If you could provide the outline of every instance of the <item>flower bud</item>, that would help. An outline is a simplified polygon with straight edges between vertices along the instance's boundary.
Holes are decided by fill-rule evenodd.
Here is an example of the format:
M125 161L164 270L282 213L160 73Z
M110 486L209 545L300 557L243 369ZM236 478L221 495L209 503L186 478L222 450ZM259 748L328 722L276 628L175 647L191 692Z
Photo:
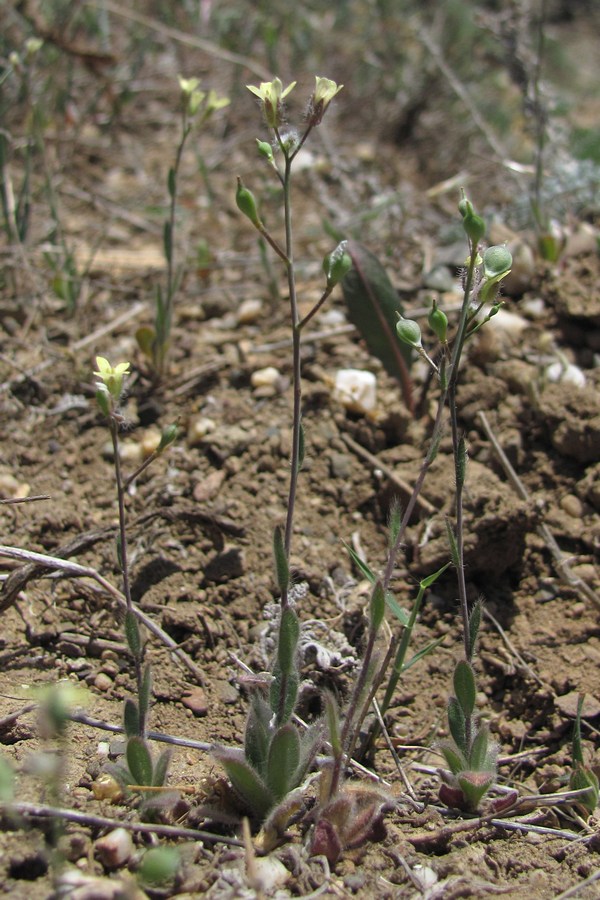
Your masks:
M416 349L422 348L421 331L420 327L416 321L407 319L401 316L396 325L397 337L403 342Z
M346 249L347 245L347 241L340 242L333 252L325 256L323 263L323 270L325 273L327 281L327 288L331 289L340 282L353 266L352 259Z
M239 209L252 223L258 230L263 226L258 213L256 201L252 192L245 188L240 177L237 177L237 183L236 202Z
M447 339L447 332L448 320L446 315L442 310L438 308L435 299L433 302L433 307L428 316L428 323L438 339L441 343L445 343Z

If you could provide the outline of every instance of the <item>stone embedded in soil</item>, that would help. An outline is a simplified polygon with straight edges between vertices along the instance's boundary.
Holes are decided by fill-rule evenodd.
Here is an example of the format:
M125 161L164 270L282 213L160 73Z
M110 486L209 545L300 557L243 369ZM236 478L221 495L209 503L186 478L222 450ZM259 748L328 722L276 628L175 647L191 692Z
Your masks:
M103 692L107 692L113 685L113 681L108 674L101 672L94 678L94 686L99 690Z
M575 718L580 694L577 690L555 698L555 706L562 714L571 718ZM586 719L592 719L600 716L600 701L593 697L586 694L584 697L582 711L582 717Z
M95 844L95 853L98 858L106 869L116 869L126 864L132 855L134 847L132 837L130 832L123 828L117 828L97 840Z
M201 717L206 716L208 711L208 702L204 689L198 686L187 691L183 694L181 700L182 704L196 716Z

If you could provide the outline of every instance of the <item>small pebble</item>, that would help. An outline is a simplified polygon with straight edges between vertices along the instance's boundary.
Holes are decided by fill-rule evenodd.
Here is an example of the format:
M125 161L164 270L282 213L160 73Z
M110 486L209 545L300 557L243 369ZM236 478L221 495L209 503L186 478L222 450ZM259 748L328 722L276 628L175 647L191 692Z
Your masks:
M112 678L104 672L100 672L94 679L94 685L99 691L105 692L109 690L113 686L113 682Z
M207 435L215 430L216 424L213 420L207 417L201 416L190 421L187 431L187 439L190 447L196 446L202 442Z
M255 322L261 317L263 309L263 303L261 299L257 298L250 298L243 301L239 306L237 316L238 324L251 324Z
M110 802L117 803L123 798L124 794L122 787L113 776L107 773L101 773L92 785L92 793L97 801L106 800Z
M161 432L156 428L149 428L143 435L141 443L141 453L144 459L146 459L154 453L159 446L162 436Z
M265 387L276 387L277 384L281 376L279 370L272 366L254 371L251 376L250 380L252 387L256 388Z
M560 503L561 508L570 516L574 518L581 518L584 513L584 508L580 499L574 495L570 494L562 497Z
M3 499L22 499L28 497L30 492L30 486L26 483L19 482L11 473L0 473L0 497Z
M95 844L95 853L104 867L108 869L115 869L125 864L130 858L133 852L134 847L132 837L130 832L123 828L117 828L97 840Z
M546 368L545 374L549 382L556 383L563 383L572 384L579 387L585 386L586 382L586 377L582 370L576 365L564 363L560 361L557 361Z
M204 689L198 686L185 692L181 699L182 704L196 716L201 717L206 716L208 709L208 702Z
M142 462L143 452L141 444L136 441L129 439L127 439L120 442L119 449L120 458L125 463L136 465Z
M354 369L337 370L333 394L334 399L342 403L344 407L352 411L361 412L371 412L375 410L376 404L376 376L372 373L367 371Z

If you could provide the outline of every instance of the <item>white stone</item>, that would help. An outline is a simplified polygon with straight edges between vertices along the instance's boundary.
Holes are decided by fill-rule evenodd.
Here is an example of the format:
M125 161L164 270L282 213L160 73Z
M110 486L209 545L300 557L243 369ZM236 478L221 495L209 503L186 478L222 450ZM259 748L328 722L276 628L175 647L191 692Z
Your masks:
M263 301L258 298L248 298L241 303L238 309L237 316L238 324L251 324L255 322L261 317L263 309Z
M105 868L111 869L115 869L120 867L127 863L133 852L134 847L132 837L130 832L120 826L97 840L95 844L95 853Z
M577 365L556 361L547 367L545 371L546 377L551 383L568 383L580 387L584 387L586 383L586 378L584 373Z
M337 371L334 384L333 397L349 410L366 413L375 411L376 405L376 377L372 372L356 369L343 369Z
M263 387L275 387L280 378L280 372L274 367L269 366L262 369L257 370L253 372L250 379L252 387L256 388Z
M214 420L207 417L201 416L191 420L188 427L187 434L188 442L190 446L195 446L201 442L206 436L206 435L215 430L216 424Z

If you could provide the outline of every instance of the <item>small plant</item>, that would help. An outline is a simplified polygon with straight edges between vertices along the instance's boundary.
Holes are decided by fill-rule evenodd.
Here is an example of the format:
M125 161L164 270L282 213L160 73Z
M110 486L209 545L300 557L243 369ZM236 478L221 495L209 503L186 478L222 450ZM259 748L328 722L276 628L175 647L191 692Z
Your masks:
M291 188L293 163L312 130L319 125L330 103L342 88L329 79L317 77L314 91L310 99L303 132L299 133L285 124L284 101L295 86L295 81L285 88L279 78L247 88L259 99L265 121L274 143L258 140L258 152L274 170L283 190L285 242L282 246L262 222L255 197L239 177L236 195L237 206L282 261L287 274L292 334L293 409L291 466L285 527L275 526L273 540L276 576L280 597L280 616L276 652L268 690L268 701L258 692L252 699L245 730L244 748L219 748L215 754L224 767L233 785L256 819L263 821L267 815L279 819L284 818L296 802L293 792L301 783L316 754L321 738L321 726L316 725L301 733L292 720L298 695L299 675L297 654L300 626L294 602L294 589L290 566L290 559L298 481L304 459L304 431L302 426L301 343L302 330L317 312L350 268L351 263L344 241L323 261L325 287L320 298L304 317L300 317L297 299L293 246ZM283 165L279 167L276 155L281 155Z
M588 815L593 815L599 804L600 800L599 781L595 772L585 763L581 738L581 716L584 698L582 694L578 699L575 723L573 731L572 750L572 771L569 781L569 790L587 790L587 794L579 802Z
M455 336L449 340L447 316L434 304L428 323L439 343L438 362L434 361L424 348L418 323L400 317L397 327L398 338L410 346L431 366L439 381L440 395L430 446L390 555L383 583L388 583L416 493L420 490L427 471L436 455L441 435L444 409L448 404L451 424L455 483L455 524L446 523L451 559L457 573L463 636L464 658L457 663L454 675L454 694L448 702L448 721L451 739L440 746L451 772L445 774L439 797L449 805L474 812L494 781L496 773L496 745L491 739L486 725L480 725L475 713L476 683L473 665L481 616L481 601L469 607L465 580L463 499L468 458L466 441L459 428L456 394L461 357L466 342L497 313L503 303L497 299L500 282L509 274L512 262L511 253L503 246L489 247L480 255L480 246L485 234L485 224L464 194L458 206L469 247L464 280L463 300Z
M175 251L175 238L178 185L182 158L185 146L194 126L203 124L211 117L213 113L229 104L229 98L219 98L212 89L208 94L199 89L199 80L195 78L184 78L179 76L181 115L181 129L173 166L169 170L167 178L167 187L169 198L169 214L163 226L163 249L167 266L165 289L158 283L156 287L154 326L141 326L135 334L140 348L150 361L156 378L160 380L164 375L169 349L174 301L181 282L182 268L177 266Z
M126 531L125 499L126 489L140 473L176 439L177 427L173 425L166 428L154 453L128 478L124 480L120 460L119 431L123 421L120 411L120 405L124 391L124 379L129 371L130 364L126 361L113 366L104 357L97 357L96 399L100 409L107 419L112 440L119 520L117 539L117 554L127 606L124 625L127 644L134 663L137 697L125 700L123 721L126 738L125 765L114 766L112 772L123 785L150 788L162 788L166 781L171 751L166 750L154 761L146 737L152 693L152 675L150 665L145 663L144 643L131 598Z

